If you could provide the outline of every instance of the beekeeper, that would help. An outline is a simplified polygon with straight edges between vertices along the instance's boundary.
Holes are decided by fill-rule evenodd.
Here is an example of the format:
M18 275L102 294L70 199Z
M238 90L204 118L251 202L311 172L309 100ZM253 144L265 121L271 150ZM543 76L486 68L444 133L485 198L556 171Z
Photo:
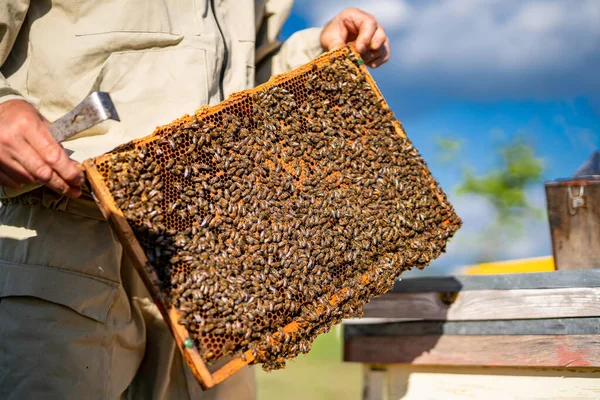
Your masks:
M89 193L77 163L105 152L121 144L150 134L156 127L207 104L216 104L233 92L250 88L274 75L306 63L323 52L354 40L367 65L375 68L389 59L389 39L374 17L358 9L346 9L324 27L297 32L284 43L276 41L291 8L292 1L175 0L55 0L51 1L1 0L0 13L0 190L3 204L0 208L0 399L112 399L123 398L158 399L212 398L243 399L256 397L253 370L247 367L218 387L203 393L185 364L163 320ZM121 118L121 123L106 122L80 134L60 146L51 137L46 125L68 112L92 91L109 91Z

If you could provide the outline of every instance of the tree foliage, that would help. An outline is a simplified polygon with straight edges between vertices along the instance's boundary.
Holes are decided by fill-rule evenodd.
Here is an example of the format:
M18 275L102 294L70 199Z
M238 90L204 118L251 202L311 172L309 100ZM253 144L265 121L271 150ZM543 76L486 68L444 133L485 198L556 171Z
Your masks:
M445 137L436 139L437 151L437 161L445 164L459 161L459 165L462 171L462 178L456 190L457 195L474 195L484 197L494 208L497 219L493 224L492 230L506 226L519 227L521 220L528 217L542 215L541 210L532 205L528 195L528 189L541 181L545 169L543 159L537 156L533 145L518 137L503 141L495 149L491 155L495 161L492 168L484 173L476 174L474 166L464 162L465 158L460 156L464 146L462 142L452 138Z
M499 222L512 223L516 222L526 214L535 214L540 211L532 205L528 199L526 190L532 185L540 181L544 172L543 160L535 155L533 147L517 137L497 149L498 162L496 167L484 174L476 175L471 168L465 167L462 181L457 190L458 194L471 194L481 196L487 199L495 208Z
M438 161L446 163L455 160L459 153L462 147L462 143L458 140L450 138L442 137L436 137L436 144L438 151Z

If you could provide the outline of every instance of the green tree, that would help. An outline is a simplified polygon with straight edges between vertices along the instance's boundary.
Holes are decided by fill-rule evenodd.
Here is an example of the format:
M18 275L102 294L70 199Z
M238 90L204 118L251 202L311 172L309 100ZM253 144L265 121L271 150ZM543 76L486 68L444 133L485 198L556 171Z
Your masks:
M533 145L518 137L509 140L505 140L497 146L492 156L494 160L493 167L486 172L478 174L474 172L475 168L462 160L459 166L462 170L462 178L456 190L457 195L471 195L484 197L493 207L496 218L474 237L460 237L464 241L470 243L477 243L478 253L473 261L477 263L492 261L498 256L498 250L504 241L517 239L522 233L523 221L535 217L539 218L543 215L543 211L532 204L527 195L528 188L540 183L545 169L543 159L537 156ZM450 161L456 162L463 146L460 141L446 138L438 140L438 161L446 163Z
M442 137L438 137L436 140L436 144L438 151L438 161L446 163L450 162L456 159L462 147L462 142L458 140L451 138Z
M527 197L526 190L534 184L539 183L544 172L544 165L543 160L535 155L533 146L516 137L498 148L497 153L498 162L496 166L488 172L477 176L470 167L464 165L463 179L457 190L457 194L470 194L484 197L494 206L499 224L510 224L514 226L519 226L519 222L522 218L532 214L539 216L540 210L531 204Z

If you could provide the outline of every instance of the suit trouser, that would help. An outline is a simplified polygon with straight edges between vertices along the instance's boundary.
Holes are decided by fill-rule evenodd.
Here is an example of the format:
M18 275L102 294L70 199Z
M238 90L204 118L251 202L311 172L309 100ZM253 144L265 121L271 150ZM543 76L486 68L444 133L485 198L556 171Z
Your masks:
M59 197L46 189L40 189L0 207L0 399L255 399L254 371L250 368L241 371L216 388L203 392L184 362L167 326L108 224L90 199L71 200Z

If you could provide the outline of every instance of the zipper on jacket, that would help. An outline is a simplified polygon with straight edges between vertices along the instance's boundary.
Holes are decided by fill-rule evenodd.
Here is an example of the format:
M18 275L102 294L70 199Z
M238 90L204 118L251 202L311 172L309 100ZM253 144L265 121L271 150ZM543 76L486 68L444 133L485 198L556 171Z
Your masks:
M226 41L225 36L218 20L215 8L214 0L210 0L211 10L216 24L223 42L223 60L220 73L219 83L219 87L220 101L224 101L224 87L223 89L224 78L228 61L228 49Z

